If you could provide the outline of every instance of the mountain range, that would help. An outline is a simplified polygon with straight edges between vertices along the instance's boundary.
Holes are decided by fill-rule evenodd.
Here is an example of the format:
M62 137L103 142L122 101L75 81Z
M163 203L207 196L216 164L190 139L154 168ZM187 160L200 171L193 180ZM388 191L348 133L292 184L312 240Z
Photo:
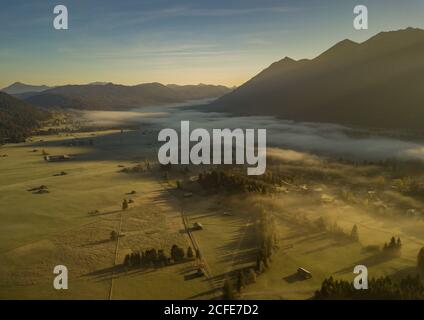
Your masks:
M271 65L238 88L232 89L222 86L207 85L201 84L184 86L172 84L148 83L131 86L118 85L112 83L98 82L85 85L71 85L52 87L27 85L20 83L15 83L3 90L36 106L85 109L111 110L176 103L198 99L220 97L205 108L209 110L225 112L241 115L263 115L304 122L325 122L343 124L370 128L399 129L423 132L424 110L424 30L412 28L396 31L382 32L361 43L346 39L336 44L315 58L296 60L287 57Z
M274 63L238 88L218 99L208 106L208 109L244 115L267 115L297 121L334 123L366 127L374 127L390 129L410 129L414 131L423 131L424 111L424 30L411 28L402 30L380 33L360 44L346 39L338 43L312 60L305 59L296 61L287 57Z
M158 83L147 83L131 86L120 85L111 83L96 82L85 85L68 85L49 88L40 92L34 92L34 86L26 86L32 91L24 92L22 85L18 91L15 84L7 88L8 91L19 92L13 95L36 106L48 108L54 107L61 108L91 109L102 110L127 109L129 108L176 103L185 102L183 101L219 97L231 91L231 89L224 86L199 84L200 85L165 85Z

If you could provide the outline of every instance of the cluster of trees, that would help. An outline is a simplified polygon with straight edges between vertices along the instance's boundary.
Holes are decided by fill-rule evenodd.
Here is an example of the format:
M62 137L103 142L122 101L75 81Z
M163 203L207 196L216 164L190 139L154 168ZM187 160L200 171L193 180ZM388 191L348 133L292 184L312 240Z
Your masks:
M122 203L122 210L127 210L129 206L129 204L127 200L125 198Z
M248 285L256 282L257 273L251 267L247 269L243 269L238 271L235 281L228 279L224 282L223 291L223 300L234 300L238 294L240 294L243 288L244 288Z
M50 116L50 113L37 108L25 102L15 98L5 93L0 92L0 145L9 142L15 143L24 141L33 131L39 127L41 121L47 120Z
M275 230L275 222L273 218L268 212L262 211L260 214L258 223L256 225L259 243L259 250L256 259L256 272L259 274L263 273L269 267L272 260L272 255L274 250L278 249L278 243L277 236Z
M285 179L291 180L291 177L287 178L286 176L277 171L277 172L274 171L269 168L267 168L266 172L262 175L261 176L257 176L256 179L259 179L264 182L274 185L282 185L282 180L287 180Z
M424 198L424 183L420 177L400 176L403 174L395 172L394 177L396 179L392 180L392 184L397 187L398 190L402 193L409 196L416 197ZM407 164L403 163L402 166L409 166L409 169L404 168L404 171L415 172L422 169L422 163L415 166L411 163Z
M234 300L236 297L236 293L234 287L234 285L232 281L227 279L224 283L223 290L223 299L226 300Z
M337 237L356 242L359 242L359 230L357 224L353 225L352 229L350 233L350 234L338 225L337 222L330 224L322 217L321 217L314 221L313 222L313 226L317 228L317 229L321 231L324 230L328 232Z
M256 263L255 267L244 269L238 271L235 280L228 279L224 282L223 293L223 300L230 300L235 299L236 295L241 293L242 289L248 285L255 282L258 275L262 274L266 269L270 267L273 252L278 249L278 242L275 229L275 222L272 216L262 208L258 207L258 218L255 227L256 228L255 232L257 236L259 248L256 259Z
M398 237L396 241L395 237L392 237L389 243L386 242L383 247L383 252L388 253L400 253L400 252L402 245L400 238Z
M124 211L128 209L129 208L129 204L135 203L134 202L134 200L133 199L129 199L129 200L124 199L122 203L122 210ZM128 193L131 194L135 194L135 191L130 192L132 193Z
M198 181L203 188L210 189L221 189L231 192L255 192L265 194L275 191L275 187L258 179L252 178L244 175L240 175L223 171L217 170L213 170L206 173L200 173L198 177Z
M111 231L110 237L111 241L116 241L119 237L118 231L117 233L114 229L113 231Z
M266 269L270 267L270 263L272 262L272 258L273 250L275 249L275 245L277 240L273 237L269 237L265 240L264 240L261 246L257 255L256 262L256 270L258 274L264 273Z
M136 251L126 255L124 259L123 265L128 268L135 267L161 267L175 263L181 262L185 259L191 259L195 256L192 248L188 247L186 253L183 248L178 247L177 245L173 245L168 256L163 249L156 250L154 248L143 251Z
M355 224L352 229L351 232L350 237L352 241L358 242L359 240L359 234L357 225Z
M394 299L398 300L405 299L424 299L424 287L419 276L414 277L408 276L397 282L393 281L390 277L382 277L368 280L368 290L358 290L354 288L353 283L343 280L335 280L331 277L324 280L319 290L315 292L314 298L317 299Z
M420 181L414 180L416 179L411 179L407 185L405 187L403 191L405 194L410 196L424 198L424 183Z
M335 223L329 224L327 225L325 230L334 236L339 238L341 239L352 240L356 241L355 240L356 235L359 241L359 237L357 227L356 228L356 233L355 230L355 225L352 229L351 234L350 234L343 229L343 228L339 226L337 222L333 222Z

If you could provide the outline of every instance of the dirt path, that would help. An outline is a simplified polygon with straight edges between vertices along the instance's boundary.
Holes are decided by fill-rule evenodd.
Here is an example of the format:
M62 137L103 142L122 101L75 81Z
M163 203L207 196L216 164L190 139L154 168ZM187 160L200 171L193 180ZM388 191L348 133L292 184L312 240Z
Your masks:
M115 253L114 262L114 266L117 266L118 264L118 260L119 246L121 230L122 228L123 212L121 212L120 217L120 221L118 229L118 237L116 241ZM114 278L115 272L112 272L111 277L111 281L109 293L109 300L112 300L113 298L113 292Z
M185 232L187 235L189 241L195 252L199 250L200 254L202 251L193 233L191 232L189 220L185 214L183 209L180 210L181 217ZM217 297L221 295L219 294L221 288L217 286L213 280L213 274L210 267L202 253L200 259L200 264L203 268L206 277L211 287L214 291L214 295ZM176 197L172 192L170 188L168 188L163 182L159 181L158 182L163 188L170 196L175 198L178 202L182 201Z

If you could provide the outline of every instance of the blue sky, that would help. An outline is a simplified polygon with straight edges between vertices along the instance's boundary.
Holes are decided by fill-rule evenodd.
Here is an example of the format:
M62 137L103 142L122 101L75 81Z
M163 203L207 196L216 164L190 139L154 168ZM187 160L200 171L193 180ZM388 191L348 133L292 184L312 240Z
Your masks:
M164 83L210 83L230 85L239 85L275 61L287 56L297 59L314 57L335 43L346 38L360 42L381 31L394 30L410 26L424 28L424 0L395 1L391 0L338 1L334 0L284 0L224 0L204 1L124 0L119 1L101 0L0 0L0 87L19 81L36 84L60 85L70 83L85 83L97 81L110 81L115 83L132 84L157 81ZM369 30L357 31L353 29L353 7L358 4L366 4L369 10ZM65 4L69 11L69 30L58 31L53 28L53 7L59 4Z

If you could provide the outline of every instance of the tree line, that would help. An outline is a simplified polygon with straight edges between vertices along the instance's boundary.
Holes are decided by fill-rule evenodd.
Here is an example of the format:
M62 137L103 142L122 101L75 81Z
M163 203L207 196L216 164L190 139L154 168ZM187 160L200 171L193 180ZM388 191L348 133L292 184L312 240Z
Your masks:
M181 262L188 259L200 258L200 252L194 252L190 245L186 251L182 248L174 244L171 248L169 254L168 254L162 249L157 250L153 248L139 251L134 251L126 255L123 262L123 266L127 268L146 267L161 267Z
M266 194L275 191L275 187L272 185L260 180L257 178L253 178L246 176L220 170L214 170L204 173L200 173L198 176L198 181L201 186L206 189L225 190L229 192L252 192Z
M354 288L353 283L343 280L336 280L332 277L325 279L322 284L320 289L315 292L314 299L359 299L364 300L381 299L388 300L392 299L396 300L411 299L424 299L424 287L419 275L415 276L408 276L398 281L393 281L389 276L370 279L368 283L368 290L358 290Z
M400 238L398 237L396 241L395 237L392 237L390 241L388 243L386 242L383 247L383 252L387 253L400 254L400 251L402 247L402 243Z
M327 278L323 281L320 289L315 292L314 299L360 299L364 300L373 299L389 299L401 300L424 299L424 285L422 279L424 276L424 247L420 249L417 258L416 276L409 275L397 281L388 276L370 279L368 283L368 290L358 290L354 288L353 283L345 280L336 280L332 277ZM389 243L386 243L383 250L400 250L402 246L401 240L392 237Z

